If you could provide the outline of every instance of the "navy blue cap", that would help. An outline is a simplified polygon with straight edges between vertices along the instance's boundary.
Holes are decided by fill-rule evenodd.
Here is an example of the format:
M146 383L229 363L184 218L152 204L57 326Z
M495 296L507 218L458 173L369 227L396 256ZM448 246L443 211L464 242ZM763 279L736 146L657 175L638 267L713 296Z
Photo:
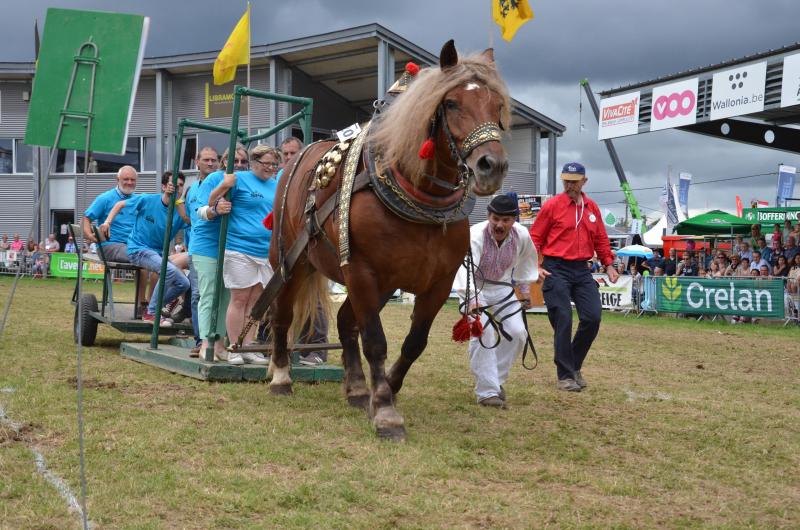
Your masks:
M502 194L504 195L499 195L493 198L487 208L489 212L491 212L501 216L515 216L519 215L518 201L515 200L508 195Z
M564 165L561 174L561 180L568 180L577 181L585 177L585 169L583 165L579 163L575 162L571 162Z

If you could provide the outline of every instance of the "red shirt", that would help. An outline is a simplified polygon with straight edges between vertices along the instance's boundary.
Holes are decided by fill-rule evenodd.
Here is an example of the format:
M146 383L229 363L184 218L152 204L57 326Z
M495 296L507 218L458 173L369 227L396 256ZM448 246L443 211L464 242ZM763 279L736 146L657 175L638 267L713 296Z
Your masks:
M582 260L587 262L596 253L602 264L608 266L614 261L604 224L597 204L582 193L583 206L579 206L565 193L561 193L545 202L530 230L531 237L540 255L574 261Z

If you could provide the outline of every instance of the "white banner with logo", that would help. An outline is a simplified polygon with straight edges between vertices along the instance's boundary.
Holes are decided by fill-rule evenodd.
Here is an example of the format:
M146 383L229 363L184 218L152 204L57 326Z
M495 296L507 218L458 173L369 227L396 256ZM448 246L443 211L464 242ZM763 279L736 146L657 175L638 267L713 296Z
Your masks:
M782 78L781 97L781 107L791 106L800 104L800 53L784 57Z
M762 111L764 107L765 84L767 63L765 61L735 68L714 74L713 80L710 119L715 120Z
M674 83L653 88L650 130L653 131L682 126L696 123L698 77Z
M605 309L626 309L632 307L633 303L632 292L633 294L633 278L628 275L620 275L616 283L611 283L606 274L593 274L593 277L598 284L599 288L602 307Z
M640 98L640 91L629 93L604 99L601 101L600 108L598 135L599 140L637 134L638 130Z

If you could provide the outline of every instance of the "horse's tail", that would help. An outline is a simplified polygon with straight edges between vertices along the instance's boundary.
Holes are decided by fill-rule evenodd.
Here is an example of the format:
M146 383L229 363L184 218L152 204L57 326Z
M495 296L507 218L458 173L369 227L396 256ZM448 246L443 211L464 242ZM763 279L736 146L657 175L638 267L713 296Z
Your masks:
M297 343L304 332L312 333L318 320L324 318L326 322L330 322L331 308L328 279L320 271L315 271L303 281L302 281L294 301L292 332L292 342ZM305 329L306 322L310 326Z

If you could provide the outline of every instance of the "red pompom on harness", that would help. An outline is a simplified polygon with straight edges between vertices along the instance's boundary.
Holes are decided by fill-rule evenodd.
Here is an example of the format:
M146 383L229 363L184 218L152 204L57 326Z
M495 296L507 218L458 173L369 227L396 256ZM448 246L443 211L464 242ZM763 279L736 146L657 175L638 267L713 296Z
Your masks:
M479 317L470 317L467 315L463 315L456 323L453 327L452 332L452 339L457 342L466 342L472 337L480 337L483 333L483 326Z
M416 64L412 62L408 62L405 66L405 72L412 76L416 76L419 72L420 71L420 67Z
M419 158L423 160L428 160L433 159L435 152L435 144L433 138L430 137L424 141L421 146L418 153Z

